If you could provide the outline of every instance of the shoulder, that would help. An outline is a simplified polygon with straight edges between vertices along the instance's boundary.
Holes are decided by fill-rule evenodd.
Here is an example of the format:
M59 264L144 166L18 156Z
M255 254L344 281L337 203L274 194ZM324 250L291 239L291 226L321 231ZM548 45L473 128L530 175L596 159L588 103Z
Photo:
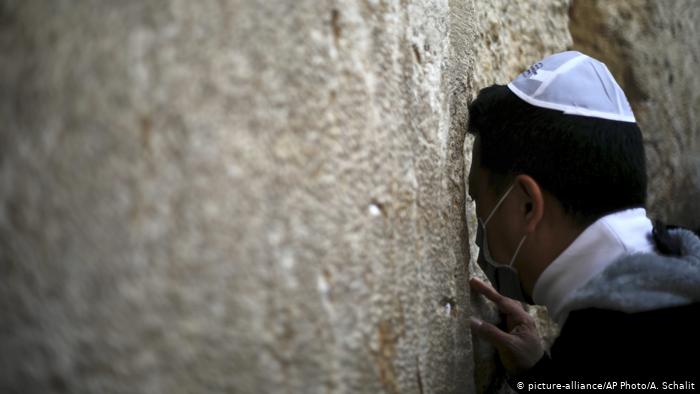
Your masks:
M689 305L632 313L594 308L572 311L551 349L552 360L561 365L567 365L570 372L586 370L594 374L609 375L634 375L651 373L661 376L677 375L682 376L690 372L684 356L678 354L700 354L700 340L696 333L695 324L700 316L700 303L694 303Z
M672 309L676 306L700 302L700 242L692 233L682 230L673 230L670 234L677 240L682 252L680 255L664 255L656 253L636 253L626 255L616 260L579 288L568 298L561 310L570 312L595 308L625 312L635 316L615 315L605 314L625 321L645 318L671 312L654 312L665 309ZM577 315L594 312L577 312ZM652 313L645 314L645 310Z
M593 329L605 326L606 331L611 329L620 328L629 325L642 325L641 329L646 330L653 327L660 328L674 323L693 322L700 316L700 302L695 303L634 313L628 313L620 311L595 308L591 308L573 311L570 314L562 330L567 329L573 332L583 329ZM608 324L600 325L595 322L605 321Z

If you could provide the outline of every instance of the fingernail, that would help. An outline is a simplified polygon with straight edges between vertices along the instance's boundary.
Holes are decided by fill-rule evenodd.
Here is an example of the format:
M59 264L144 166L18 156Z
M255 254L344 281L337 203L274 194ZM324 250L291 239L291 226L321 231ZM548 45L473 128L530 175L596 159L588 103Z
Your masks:
M478 327L482 324L482 320L479 319L474 317L469 317L470 321L473 326Z

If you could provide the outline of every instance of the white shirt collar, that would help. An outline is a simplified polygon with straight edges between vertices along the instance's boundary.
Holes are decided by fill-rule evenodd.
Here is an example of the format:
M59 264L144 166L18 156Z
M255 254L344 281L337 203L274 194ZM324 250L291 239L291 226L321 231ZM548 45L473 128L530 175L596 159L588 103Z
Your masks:
M623 255L635 253L649 253L655 250L652 241L651 234L653 226L647 216L644 208L634 208L607 215L599 219L587 228L544 270L535 283L533 291L533 300L538 304L547 306L550 316L562 326L568 314L562 312L568 298L578 289L600 272Z

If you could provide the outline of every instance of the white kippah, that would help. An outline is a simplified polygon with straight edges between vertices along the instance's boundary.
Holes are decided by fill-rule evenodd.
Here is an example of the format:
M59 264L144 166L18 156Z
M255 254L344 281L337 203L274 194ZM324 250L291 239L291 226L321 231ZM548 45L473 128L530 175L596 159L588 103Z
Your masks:
M588 56L576 51L566 51L549 56L531 66L507 85L511 91L523 100L534 106L563 111L566 114L577 115L628 122L635 122L635 118L631 108L622 90L604 64Z

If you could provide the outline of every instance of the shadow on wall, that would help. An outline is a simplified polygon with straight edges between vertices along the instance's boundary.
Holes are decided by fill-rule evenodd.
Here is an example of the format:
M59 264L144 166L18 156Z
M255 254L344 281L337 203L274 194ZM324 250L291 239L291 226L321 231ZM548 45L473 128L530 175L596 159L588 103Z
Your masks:
M697 22L700 18L700 1L684 0L664 2L649 0L630 2L594 0L573 0L570 10L570 29L574 41L573 48L598 58L606 64L626 93L644 135L649 179L647 208L649 215L662 221L700 231L700 119L695 115L700 105L700 76L697 72L697 64L700 60L700 26Z

